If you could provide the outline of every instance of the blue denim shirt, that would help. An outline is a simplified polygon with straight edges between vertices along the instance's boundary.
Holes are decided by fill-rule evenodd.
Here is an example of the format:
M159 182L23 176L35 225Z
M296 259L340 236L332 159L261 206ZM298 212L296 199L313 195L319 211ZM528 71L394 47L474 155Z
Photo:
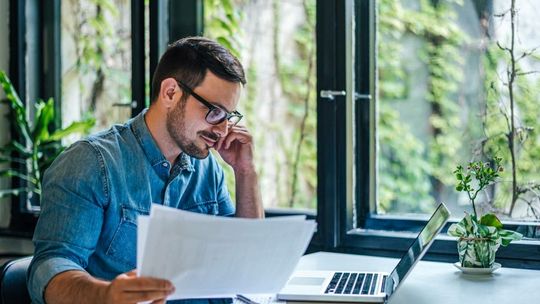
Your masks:
M212 155L202 160L192 158L182 153L173 166L162 154L147 128L144 118L145 111L123 125L117 125L106 131L77 142L60 155L46 172L43 179L41 203L42 210L34 235L35 254L28 273L28 288L34 303L44 303L43 296L45 287L55 275L70 270L82 270L98 278L109 280L136 267L136 220L138 215L148 214L152 203L213 215L232 215L235 211L225 183L223 170Z

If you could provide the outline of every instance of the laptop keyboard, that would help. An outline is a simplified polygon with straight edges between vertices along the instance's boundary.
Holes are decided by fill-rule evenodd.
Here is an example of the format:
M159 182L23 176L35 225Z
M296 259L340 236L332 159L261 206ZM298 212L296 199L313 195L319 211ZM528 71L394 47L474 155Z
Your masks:
M374 295L376 291L376 287L379 274L367 273L358 273L340 272L336 272L328 285L325 290L325 294L335 294L370 295ZM381 290L384 291L385 280L387 276L385 275L382 282Z

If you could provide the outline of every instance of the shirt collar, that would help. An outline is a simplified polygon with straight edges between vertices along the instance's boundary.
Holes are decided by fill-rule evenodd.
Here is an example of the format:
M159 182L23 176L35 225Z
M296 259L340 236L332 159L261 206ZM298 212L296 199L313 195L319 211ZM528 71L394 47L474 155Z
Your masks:
M191 157L189 156L185 153L181 153L177 159L176 162L175 167L177 167L181 170L194 171L194 168L191 161Z
M170 165L157 145L150 132L147 126L144 118L148 109L145 109L133 119L132 124L132 130L147 158L153 167L159 166L163 166L164 162L170 166ZM184 153L181 153L179 157L177 162L181 169L184 169L190 171L195 171L191 161L191 157Z

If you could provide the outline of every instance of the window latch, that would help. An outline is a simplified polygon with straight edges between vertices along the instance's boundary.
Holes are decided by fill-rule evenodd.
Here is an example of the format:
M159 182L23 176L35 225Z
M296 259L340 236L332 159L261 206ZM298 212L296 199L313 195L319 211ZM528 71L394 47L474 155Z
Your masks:
M355 93L355 100L363 99L367 100L371 100L372 97L371 94L365 94Z
M346 95L346 91L341 91L325 90L321 90L320 92L320 96L321 98L325 98L330 100L334 100L335 98L335 96L344 96Z
M137 108L137 101L133 100L132 102L120 103L113 103L112 106L117 107L128 107L133 109Z

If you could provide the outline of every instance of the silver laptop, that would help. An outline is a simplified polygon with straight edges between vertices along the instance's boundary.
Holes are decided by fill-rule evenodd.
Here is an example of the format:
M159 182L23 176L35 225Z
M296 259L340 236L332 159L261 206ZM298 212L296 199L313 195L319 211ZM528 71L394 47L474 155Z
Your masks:
M277 295L278 300L295 301L317 301L350 302L383 303L387 301L405 279L412 269L428 250L437 235L448 220L450 213L445 205L441 203L423 229L391 273L377 272L337 271L295 271L284 288Z

